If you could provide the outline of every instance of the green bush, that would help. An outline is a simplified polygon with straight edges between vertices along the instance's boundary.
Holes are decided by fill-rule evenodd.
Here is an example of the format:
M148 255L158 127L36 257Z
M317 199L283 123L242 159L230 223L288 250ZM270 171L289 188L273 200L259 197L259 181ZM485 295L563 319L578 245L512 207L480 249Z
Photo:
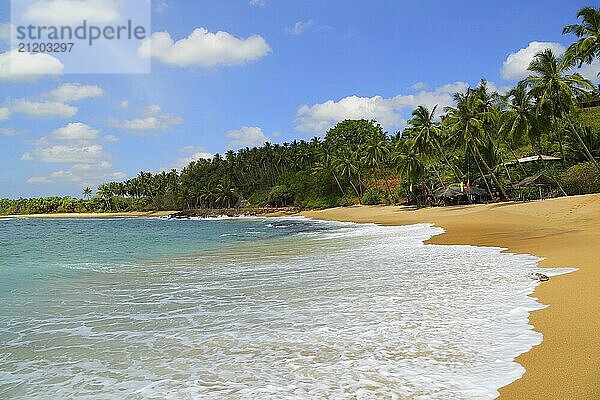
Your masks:
M308 209L321 209L338 206L341 200L340 198L318 198L316 199L312 199L305 202L303 206Z
M289 205L293 203L295 197L295 193L288 187L284 185L277 185L272 188L268 196L267 202L273 206L284 206Z
M362 204L367 205L377 205L382 203L382 199L383 195L382 191L378 188L372 188L365 192L362 198Z
M590 162L583 163L577 164L565 171L562 177L563 187L567 194L574 195L596 193L600 193L600 170L597 165Z

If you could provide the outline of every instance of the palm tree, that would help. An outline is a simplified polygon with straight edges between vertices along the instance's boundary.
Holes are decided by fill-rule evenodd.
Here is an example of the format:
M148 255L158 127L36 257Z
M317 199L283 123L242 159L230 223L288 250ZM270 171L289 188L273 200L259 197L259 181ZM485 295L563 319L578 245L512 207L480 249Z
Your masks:
M360 167L355 153L348 147L342 147L336 155L334 162L335 168L341 177L346 177L353 188L358 198L360 199L361 194L351 179L356 175L358 175Z
M425 172L425 167L419 155L416 150L414 140L407 139L405 140L400 140L395 143L394 150L392 153L392 159L400 175L409 182L411 188L410 190L411 196L413 193L412 188L415 183L416 185ZM420 207L420 200L419 196L416 196L417 207Z
M524 80L530 88L530 94L536 99L540 113L548 109L554 122L555 129L559 137L560 152L564 159L564 152L562 146L562 137L557 127L557 120L563 118L571 128L571 133L575 135L586 156L591 162L596 163L594 158L578 133L571 118L572 113L575 108L575 96L585 96L593 87L592 83L577 73L568 74L573 65L568 59L557 57L549 48L536 55L527 69L533 73Z
M581 24L576 24L568 25L563 28L563 34L573 33L580 39L571 45L566 52L566 57L571 60L577 61L580 68L583 63L591 64L596 59L600 59L600 9L591 7L583 7L577 14L577 18L582 18ZM597 75L600 76L600 71Z
M525 82L520 82L517 86L509 91L506 97L505 106L506 107L502 115L502 124L500 130L501 137L505 140L515 160L520 164L517 156L512 149L510 143L519 143L524 140L527 140L542 162L545 170L553 179L563 194L566 195L559 181L549 172L546 162L542 156L542 152L540 142L541 133L544 126L544 119L538 117L537 108L527 90Z
M479 147L483 145L483 140L484 136L488 139L484 129L484 123L486 116L485 112L481 112L482 106L481 98L477 96L475 92L469 90L465 93L458 93L455 95L456 107L445 107L447 113L445 121L448 125L450 131L456 135L458 142L464 145L468 152L474 154L477 165L483 164L487 173L492 179L500 191L503 199L510 199L502 184L480 151ZM492 196L491 190L488 190Z
M84 199L89 200L91 198L92 194L92 190L88 187L87 187L83 189L83 195Z
M412 113L413 118L408 121L409 126L408 130L412 135L413 139L413 145L420 151L425 154L433 154L436 152L443 158L446 164L451 170L457 180L461 181L462 172L456 170L454 165L450 162L440 143L441 129L439 125L434 122L435 114L437 108L437 104L430 112L425 106L418 106ZM441 184L445 186L440 177Z

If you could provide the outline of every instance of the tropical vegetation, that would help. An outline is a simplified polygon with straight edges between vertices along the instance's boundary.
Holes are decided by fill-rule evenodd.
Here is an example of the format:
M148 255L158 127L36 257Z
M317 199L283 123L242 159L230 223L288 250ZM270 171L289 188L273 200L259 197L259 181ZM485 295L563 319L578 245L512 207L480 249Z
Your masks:
M544 174L556 182L554 195L580 194L600 191L600 107L588 107L590 100L600 100L599 89L577 71L581 66L600 61L600 12L599 8L585 7L577 13L578 23L566 26L562 33L575 35L576 40L563 56L548 49L536 54L528 69L529 75L510 90L499 94L484 79L476 86L454 95L454 104L445 108L418 106L403 131L388 133L374 120L347 120L340 122L319 137L279 144L266 143L262 146L217 154L210 159L200 159L192 162L180 171L173 170L156 173L142 172L125 182L111 182L100 185L94 197L90 187L83 190L82 199L53 197L40 199L0 200L1 214L99 211L168 210L199 208L224 208L254 206L294 206L316 208L357 204L394 204L405 202L423 205L430 201L436 191L463 184L480 187L487 192L490 199L509 200L519 195L515 183L530 175ZM561 161L522 163L510 162L521 157L542 155L559 157Z

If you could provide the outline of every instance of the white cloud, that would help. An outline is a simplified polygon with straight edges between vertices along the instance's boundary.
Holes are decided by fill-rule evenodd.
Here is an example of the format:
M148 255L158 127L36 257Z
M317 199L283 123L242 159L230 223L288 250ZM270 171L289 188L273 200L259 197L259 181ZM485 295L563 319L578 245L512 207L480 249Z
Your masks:
M556 55L562 55L566 51L565 47L557 43L549 42L542 42L532 41L527 47L510 54L503 63L501 71L502 77L506 80L516 80L524 78L529 75L529 71L527 69L536 54L545 50L548 49L552 50Z
M128 109L129 107L129 101L124 100L119 103L118 108L123 109Z
M63 85L45 94L45 97L48 97L60 102L70 102L79 101L88 98L92 98L101 96L104 94L104 90L98 86L94 85L68 84L63 84Z
M293 35L300 35L303 33L313 25L314 21L313 20L309 20L307 21L299 21L294 24L294 26L285 28L285 32L288 34Z
M50 55L39 53L35 54L24 52L18 52L18 50L14 50L0 53L0 80L19 82L35 81L45 75L59 75L63 73L64 67L61 61Z
M109 124L112 128L122 129L142 135L149 131L162 131L167 130L175 126L183 123L183 119L179 116L164 112L159 105L151 105L146 107L142 108L141 112L142 118L126 120L110 119Z
M93 128L83 123L77 122L75 123L70 123L66 126L58 129L53 132L52 135L54 138L64 140L92 140L97 138L99 130Z
M106 135L103 137L105 141L113 143L119 141L119 138L114 135L110 134L108 135Z
M202 159L212 159L214 154L202 147L190 146L186 146L181 149L182 153L187 154L187 156L178 159L171 168L166 168L163 170L168 170L175 169L180 171L187 166L192 162Z
M94 144L95 145L56 145L35 150L31 156L33 159L48 163L93 163L108 157L103 150L102 146Z
M581 68L574 71L574 72L578 72L584 77L595 83L600 82L600 76L599 78L600 68L600 60L596 59L592 64L584 64Z
M25 132L15 130L14 128L0 128L0 136L17 136L22 134Z
M239 65L259 59L268 54L271 50L265 39L258 35L254 35L244 39L236 37L226 32L220 31L212 33L203 28L196 28L188 37L175 42L168 32L154 32L151 37L143 41L138 49L138 54L143 57L150 57L158 60L165 64L182 67L189 66L208 68L220 65Z
M402 117L397 113L392 100L377 96L369 98L354 96L350 96L337 101L331 100L311 106L305 105L301 106L297 113L297 129L306 132L317 132L321 133L325 131L336 123L345 119L374 119L386 126L400 126L404 124Z
M427 88L427 84L423 82L416 82L416 83L410 86L409 88L413 90L423 90Z
M101 161L101 162L94 164L74 164L72 167L73 170L83 171L96 170L108 170L112 168L112 164L110 162L106 161Z
M85 168L76 168L77 164L71 169L58 170L53 172L48 176L38 176L32 177L27 180L27 183L32 184L47 184L54 183L58 181L68 181L77 183L81 185L81 187L94 187L103 182L112 181L119 181L123 180L128 176L122 172L107 172L105 166L101 163L96 165L80 164L81 167L85 166Z
M165 12L170 7L169 3L166 2L168 1L162 0L154 0L154 11L159 14Z
M301 106L297 112L296 127L299 131L315 133L322 133L337 123L345 119L375 119L385 128L389 130L400 128L405 125L404 115L420 105L426 106L430 109L437 105L438 116L443 111L443 107L453 104L453 94L465 90L468 85L463 82L454 82L437 88L431 91L421 91L415 94L405 95L401 94L390 98L385 98L380 96L368 97L349 96L338 101L331 100L310 106L306 105Z
M21 18L26 21L33 22L42 25L68 25L72 26L81 24L85 20L90 24L107 24L119 21L120 17L119 6L118 1L114 0L39 0L27 6Z
M526 77L531 73L527 69L529 65L537 53L542 52L547 49L552 50L555 55L559 57L563 56L566 50L564 46L555 42L540 42L534 41L529 43L527 47L510 54L503 63L501 71L502 77L507 80L518 80ZM591 64L585 64L580 68L574 68L571 72L577 72L586 78L594 82L599 81L598 74L600 71L600 61L596 60Z
M265 142L269 141L268 137L264 134L261 128L257 127L243 127L239 129L227 131L224 135L231 140L230 141L227 146L231 149L236 149L248 147L255 147L263 145Z
M29 161L33 160L33 158L29 152L26 152L22 155L21 160L24 161Z
M10 116L10 111L8 108L4 107L0 107L0 121L8 119Z
M78 112L78 108L61 102L34 102L22 99L18 99L11 102L9 106L12 113L21 113L31 117L41 118L52 117L71 118Z
M266 5L266 0L250 0L250 5L258 7L265 7Z
M50 179L46 177L38 176L34 176L36 177L31 177L28 179L27 179L26 183L31 184L47 184L52 183Z

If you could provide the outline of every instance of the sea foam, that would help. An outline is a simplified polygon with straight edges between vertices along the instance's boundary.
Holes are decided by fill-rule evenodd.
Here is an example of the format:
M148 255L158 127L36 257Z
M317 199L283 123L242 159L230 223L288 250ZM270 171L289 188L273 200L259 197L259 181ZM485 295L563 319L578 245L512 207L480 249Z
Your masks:
M541 342L543 337L528 324L528 312L545 307L529 296L538 283L527 276L533 271L553 275L567 270L538 269L536 256L505 253L501 248L429 245L422 242L444 230L428 225L396 227L317 222L295 218L263 221L259 231L279 234L267 241L251 234L259 220L237 229L238 235L248 234L249 241L210 251L120 265L104 275L90 266L90 273L44 294L61 298L38 305L33 315L2 315L0 334L4 350L0 358L0 395L15 398L65 398L270 399L492 399L498 395L497 389L519 378L525 370L513 359Z

